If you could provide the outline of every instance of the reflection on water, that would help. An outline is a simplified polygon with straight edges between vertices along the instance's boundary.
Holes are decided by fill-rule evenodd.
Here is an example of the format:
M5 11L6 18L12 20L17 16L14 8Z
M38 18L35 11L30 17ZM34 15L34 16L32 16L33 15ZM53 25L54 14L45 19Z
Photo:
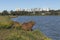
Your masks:
M50 37L54 40L60 40L60 16L20 16L16 18L12 18L12 20L17 21L22 23L25 22L32 20L36 22L36 23L33 28L34 29L38 29L42 31L43 33L49 37Z

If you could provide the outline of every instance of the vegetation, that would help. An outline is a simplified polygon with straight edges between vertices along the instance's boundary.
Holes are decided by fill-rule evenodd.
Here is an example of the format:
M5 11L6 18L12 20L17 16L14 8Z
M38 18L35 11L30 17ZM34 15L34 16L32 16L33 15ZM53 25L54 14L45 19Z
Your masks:
M44 35L44 34L37 30L30 31L26 31L21 29L17 29L11 28L9 28L13 26L11 26L13 23L8 16L0 16L0 40L53 40L49 38Z
M9 20L11 19L7 16L0 16L0 29L5 28L10 28L12 24L12 20Z
M0 40L52 40L41 33L41 32L36 30L34 31L26 31L22 30L10 29L11 30L6 29L2 30L4 29L0 30Z
M31 12L27 11L15 11L11 10L9 13L7 10L4 10L4 11L0 13L0 15L4 15L3 16L7 15L11 15L15 16L13 15L17 16L15 15L20 16L18 15L23 16L21 15L26 16L33 16L31 15L35 16L34 15L40 16L38 15L60 15L60 10L55 10L43 11L29 11Z

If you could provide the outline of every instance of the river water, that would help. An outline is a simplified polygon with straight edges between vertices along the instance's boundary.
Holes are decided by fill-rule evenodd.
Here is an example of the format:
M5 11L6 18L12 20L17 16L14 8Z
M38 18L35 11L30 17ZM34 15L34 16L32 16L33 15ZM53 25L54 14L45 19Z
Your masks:
M39 30L43 32L41 33L43 33L47 36L53 39L54 40L60 40L60 16L20 16L16 18L12 18L12 20L22 23L29 21L32 21L30 20L35 21L36 24L34 25L33 29L36 30L34 29L39 29Z

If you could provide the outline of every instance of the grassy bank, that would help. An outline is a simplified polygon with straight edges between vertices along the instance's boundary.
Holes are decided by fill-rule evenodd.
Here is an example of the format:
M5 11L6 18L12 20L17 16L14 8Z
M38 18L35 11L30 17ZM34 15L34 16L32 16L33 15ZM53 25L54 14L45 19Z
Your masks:
M0 40L52 40L50 39L44 35L39 31L35 30L36 31L26 31L22 30L10 29L9 30L7 29L2 30L4 29L0 30Z
M44 34L37 30L31 31L23 31L25 30L11 28L13 23L11 19L9 18L11 17L5 16L0 16L0 40L52 40L44 35Z

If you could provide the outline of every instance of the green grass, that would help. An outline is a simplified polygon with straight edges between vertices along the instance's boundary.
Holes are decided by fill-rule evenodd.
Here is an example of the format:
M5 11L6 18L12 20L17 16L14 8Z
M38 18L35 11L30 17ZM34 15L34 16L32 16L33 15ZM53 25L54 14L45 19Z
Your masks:
M0 16L0 29L3 28L10 28L12 25L13 24L11 19L9 18L11 17L5 16Z
M26 31L22 30L10 29L3 29L5 30L1 29L0 32L0 40L2 39L3 40L52 40L41 33L41 32L36 30L34 31Z
M31 31L27 31L16 29L12 29L9 27L13 27L11 25L13 24L12 21L13 20L9 20L11 19L7 16L0 16L0 40L53 40L47 37L45 36L47 35L45 35L39 31L37 30ZM9 28L10 28L11 29L6 29Z

